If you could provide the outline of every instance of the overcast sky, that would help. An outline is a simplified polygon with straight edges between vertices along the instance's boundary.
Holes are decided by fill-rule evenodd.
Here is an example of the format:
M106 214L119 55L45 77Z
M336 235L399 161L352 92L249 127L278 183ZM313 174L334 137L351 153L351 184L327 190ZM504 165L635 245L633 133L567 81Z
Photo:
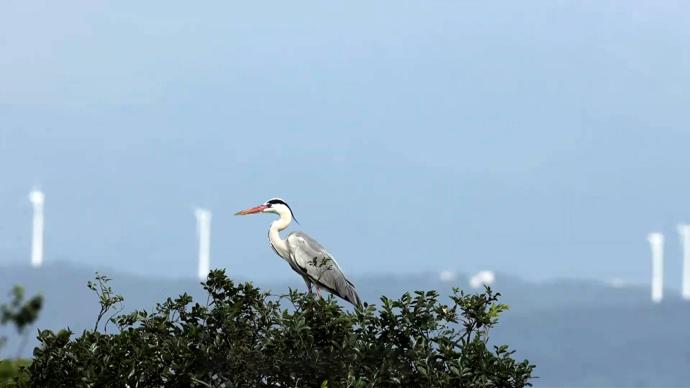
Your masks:
M690 220L690 5L688 1L563 1L483 3L450 1L248 2L191 2L79 1L69 2L8 0L0 4L0 263L28 261L31 210L26 195L34 184L46 191L46 260L63 260L143 273L183 276L195 274L194 206L206 206L213 211L212 263L246 277L289 277L289 269L268 247L265 234L272 217L232 218L233 212L279 195L292 205L303 229L325 245L352 276L385 272L498 270L529 278L579 277L647 282L650 264L646 234L654 230L667 233L667 270L670 286L678 286L680 263L676 223Z

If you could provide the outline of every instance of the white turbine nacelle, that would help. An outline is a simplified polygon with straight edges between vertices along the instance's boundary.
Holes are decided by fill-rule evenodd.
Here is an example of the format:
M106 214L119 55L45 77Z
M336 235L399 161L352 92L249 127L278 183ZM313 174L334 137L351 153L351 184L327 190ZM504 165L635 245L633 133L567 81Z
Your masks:
M485 285L489 286L493 284L495 280L495 275L493 271L481 271L476 274L470 278L469 282L471 287L475 289Z
M652 253L652 268L651 291L651 298L654 303L659 303L663 298L663 250L664 238L661 233L650 233L648 237Z
M43 205L45 201L45 197L44 193L39 190L35 189L30 192L29 197L30 202L34 205Z
M197 220L198 248L198 278L203 281L206 280L210 270L210 244L211 212L204 209L196 209L194 214Z
M678 226L678 231L680 235L681 239L683 260L682 261L682 288L681 290L682 298L686 300L690 300L690 225L682 224Z
M447 270L442 270L439 275L439 279L443 282L451 282L455 280L456 279L456 275L453 271Z
M44 224L44 218L43 209L45 201L45 194L36 188L29 193L29 199L32 204L33 208L32 239L31 261L31 265L35 268L42 266L43 260L43 246Z

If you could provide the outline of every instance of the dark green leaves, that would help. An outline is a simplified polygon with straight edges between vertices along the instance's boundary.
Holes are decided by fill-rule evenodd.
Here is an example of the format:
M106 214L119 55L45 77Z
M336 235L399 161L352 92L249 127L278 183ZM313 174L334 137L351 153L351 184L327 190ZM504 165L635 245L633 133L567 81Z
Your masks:
M25 302L24 299L24 289L20 286L14 286L10 294L11 298L9 304L4 304L0 305L0 324L12 323L16 327L17 331L21 333L29 326L35 322L42 307L43 299L40 295L35 296Z
M23 288L17 285L13 287L10 293L10 301L6 304L0 304L0 325L5 325L9 324L13 325L22 338L17 351L17 358L21 353L29 334L29 328L37 319L43 304L43 298L39 295L33 297L25 301L25 293ZM28 384L24 370L26 363L24 360L3 360L2 354L0 353L0 387L11 386L15 385L12 381L16 379L18 383ZM0 336L0 352L5 343L5 338ZM21 377L17 376L19 373L23 373Z
M399 299L382 298L380 308L370 305L352 312L345 311L333 298L321 299L292 291L286 296L272 296L248 284L235 284L221 271L212 271L203 286L209 293L208 302L196 303L187 295L165 300L151 313L138 311L112 319L120 331L116 334L88 331L73 339L70 332L40 331L39 336L42 346L36 349L30 370L32 383L37 386L129 386L232 387L243 386L284 387L354 387L407 386L445 387L480 386L523 386L529 382L533 368L527 361L517 363L506 346L489 349L486 345L489 330L507 306L496 303L499 296L487 288L483 293L467 295L457 292L452 295L450 304L442 304L436 291L407 293ZM120 302L107 286L107 279L89 285L107 295L99 301L111 307Z

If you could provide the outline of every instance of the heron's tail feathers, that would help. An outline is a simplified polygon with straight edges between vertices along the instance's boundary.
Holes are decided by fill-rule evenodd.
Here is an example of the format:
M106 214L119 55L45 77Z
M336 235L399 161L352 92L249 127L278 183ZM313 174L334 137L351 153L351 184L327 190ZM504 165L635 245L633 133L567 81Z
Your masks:
M324 282L316 282L317 286L322 287L329 291L330 293L343 299L347 301L356 306L362 306L362 302L353 284L342 275L340 278L330 284L331 286Z
M348 284L348 286L345 291L344 295L341 295L342 298L349 302L358 307L362 307L362 302L357 292L356 291L354 286L350 284Z

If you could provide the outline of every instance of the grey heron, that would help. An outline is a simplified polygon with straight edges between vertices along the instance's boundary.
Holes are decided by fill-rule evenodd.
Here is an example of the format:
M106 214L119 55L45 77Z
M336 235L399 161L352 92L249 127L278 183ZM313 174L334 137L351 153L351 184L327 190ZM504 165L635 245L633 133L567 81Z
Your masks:
M361 306L361 301L352 282L348 280L331 254L326 251L318 242L303 232L290 232L285 240L280 237L280 232L287 228L294 217L292 210L286 202L279 198L273 198L260 205L238 212L234 215L245 215L263 213L274 213L280 217L271 223L268 234L269 242L272 249L289 264L292 269L303 277L310 294L312 293L312 284L316 286L318 295L322 287L331 293L357 306Z

